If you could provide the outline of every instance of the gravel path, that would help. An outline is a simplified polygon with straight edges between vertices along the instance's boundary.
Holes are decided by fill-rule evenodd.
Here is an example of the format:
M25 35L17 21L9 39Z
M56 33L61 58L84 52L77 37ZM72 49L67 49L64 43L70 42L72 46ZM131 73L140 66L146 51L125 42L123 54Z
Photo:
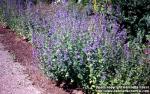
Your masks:
M12 55L6 50L4 50L4 46L0 43L0 94L42 94L42 90L38 88L33 86L31 81L28 78L28 74L24 74L25 67L21 65L17 62L14 62L13 59L13 55ZM1 34L0 37L2 36Z

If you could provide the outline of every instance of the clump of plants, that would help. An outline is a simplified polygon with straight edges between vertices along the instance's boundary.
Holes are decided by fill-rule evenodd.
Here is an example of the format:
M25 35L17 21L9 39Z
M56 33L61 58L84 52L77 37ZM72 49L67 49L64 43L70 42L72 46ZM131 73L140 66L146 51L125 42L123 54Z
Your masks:
M47 75L60 83L65 83L64 88L68 88L72 86L83 88L87 94L91 93L98 92L97 88L100 86L109 86L132 85L146 85L150 82L148 81L150 72L149 64L144 61L145 56L143 52L143 46L135 41L129 42L125 44L127 37L126 29L119 31L119 25L115 19L108 19L107 15L103 14L97 14L93 16L89 17L84 15L76 16L78 12L74 10L70 12L71 11L59 9L55 14L51 20L49 29L46 34L41 33L37 39L39 39L39 47L40 47L38 51L40 55L41 60L43 67L43 69Z

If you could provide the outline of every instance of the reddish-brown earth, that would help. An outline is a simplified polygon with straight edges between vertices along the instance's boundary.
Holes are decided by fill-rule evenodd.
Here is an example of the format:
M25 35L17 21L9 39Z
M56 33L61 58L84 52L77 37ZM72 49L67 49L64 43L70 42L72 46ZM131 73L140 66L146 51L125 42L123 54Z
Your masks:
M7 51L9 50L4 50L4 48L3 44L0 43L0 94L42 94L43 91L40 88L33 85L32 86L32 82L28 79L28 75L23 72L25 69L25 67L20 65L18 62L14 62L13 59L13 55L12 55Z
M8 52L8 55L4 55L4 53L5 52L1 51L1 58L5 58L7 62L8 57L14 58L8 60L8 67L6 64L4 68L3 66L4 62L2 59L0 62L1 63L0 66L3 67L3 70L9 68L7 69L11 71L14 69L8 69L12 66L17 67L21 67L20 69L16 68L15 71L20 71L22 72L18 75L17 76L12 73L13 74L9 75L11 73L6 74L3 71L3 75L6 75L5 80L2 77L0 81L5 81L7 82L0 82L4 86L5 86L5 91L4 89L4 88L0 88L0 91L4 90L3 92L7 92L8 93L1 93L3 94L70 94L61 88L56 86L55 85L54 81L51 80L46 77L39 68L39 64L37 63L37 59L34 58L32 54L33 48L31 44L27 42L21 37L19 36L14 32L9 29L4 28L0 27L0 37L1 49L3 49L6 53L7 54ZM21 78L22 74L24 76L23 79L25 80L18 80L20 81L25 81L19 83L30 83L30 85L24 85L26 86L22 87L22 90L26 90L26 91L26 93L18 93L14 93L12 92L16 90L11 90L10 86L9 85L13 86L14 83L10 83L9 84L7 83L12 81L8 81L6 80L9 80L14 79L14 80L13 81L17 81L16 78L17 79ZM31 88L29 87L34 88L31 90L35 91L34 90L38 92L39 93L27 93L28 91L30 91L25 89L26 88ZM19 89L21 90L21 84L20 86L18 85L19 86L17 90L20 92ZM81 94L81 92L74 92L76 93L71 93L74 94ZM9 93L6 91L7 90L9 90ZM2 76L1 73L0 76ZM17 83L17 82L15 83L16 85ZM15 72L14 74L16 74ZM27 82L26 80L27 78ZM13 57L14 56L16 57ZM12 64L13 63L15 64ZM6 87L7 86L9 87Z

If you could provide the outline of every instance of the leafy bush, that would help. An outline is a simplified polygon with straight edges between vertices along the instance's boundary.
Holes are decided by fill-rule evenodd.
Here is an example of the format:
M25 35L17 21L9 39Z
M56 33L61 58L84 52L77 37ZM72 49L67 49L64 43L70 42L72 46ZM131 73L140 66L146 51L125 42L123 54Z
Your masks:
M150 14L149 9L150 11L150 1L148 0L92 0L83 0L82 4L89 7L89 3L93 2L91 3L93 4L91 9L95 10L97 12L103 12L109 15L110 15L109 11L109 8L111 8L115 11L110 13L112 14L111 15L116 16L118 20L117 22L120 24L120 28L124 28L128 29L128 41L131 41L139 37L141 37L142 38L138 41L143 43L148 42L148 38L147 40L146 36L150 35L149 30L150 32L150 19L149 21ZM84 3L85 2L87 3ZM111 7L112 6L114 7Z
M142 38L141 40L143 43L146 42L146 35L148 35L150 30L149 27L150 29L150 19L149 21L150 14L149 9L150 11L150 1L148 0L112 0L114 7L114 8L119 7L121 11L121 15L117 15L119 14L115 15L118 16L120 21L118 21L122 24L120 25L124 25L128 30L129 39L132 40L135 38L139 37L140 35Z

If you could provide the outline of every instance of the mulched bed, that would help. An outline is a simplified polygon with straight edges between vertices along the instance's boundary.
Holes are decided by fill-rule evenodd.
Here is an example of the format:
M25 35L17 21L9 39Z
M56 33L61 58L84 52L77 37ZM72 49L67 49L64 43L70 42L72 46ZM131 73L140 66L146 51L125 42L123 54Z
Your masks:
M45 90L44 94L72 94L68 92L67 92L61 88L54 85L57 84L53 81L47 78L39 68L38 66L37 59L33 57L32 52L33 52L33 48L31 44L27 42L26 41L26 40L22 38L23 37L17 35L14 31L12 31L8 28L9 29L1 27L0 28L0 34L2 34L2 38L1 36L0 41L4 45L6 50L7 50L11 53L15 55L15 56L14 60L18 62L22 65L26 67L26 69L24 73L28 74L29 75L29 79L34 83L32 84L41 88L43 88L43 90Z

